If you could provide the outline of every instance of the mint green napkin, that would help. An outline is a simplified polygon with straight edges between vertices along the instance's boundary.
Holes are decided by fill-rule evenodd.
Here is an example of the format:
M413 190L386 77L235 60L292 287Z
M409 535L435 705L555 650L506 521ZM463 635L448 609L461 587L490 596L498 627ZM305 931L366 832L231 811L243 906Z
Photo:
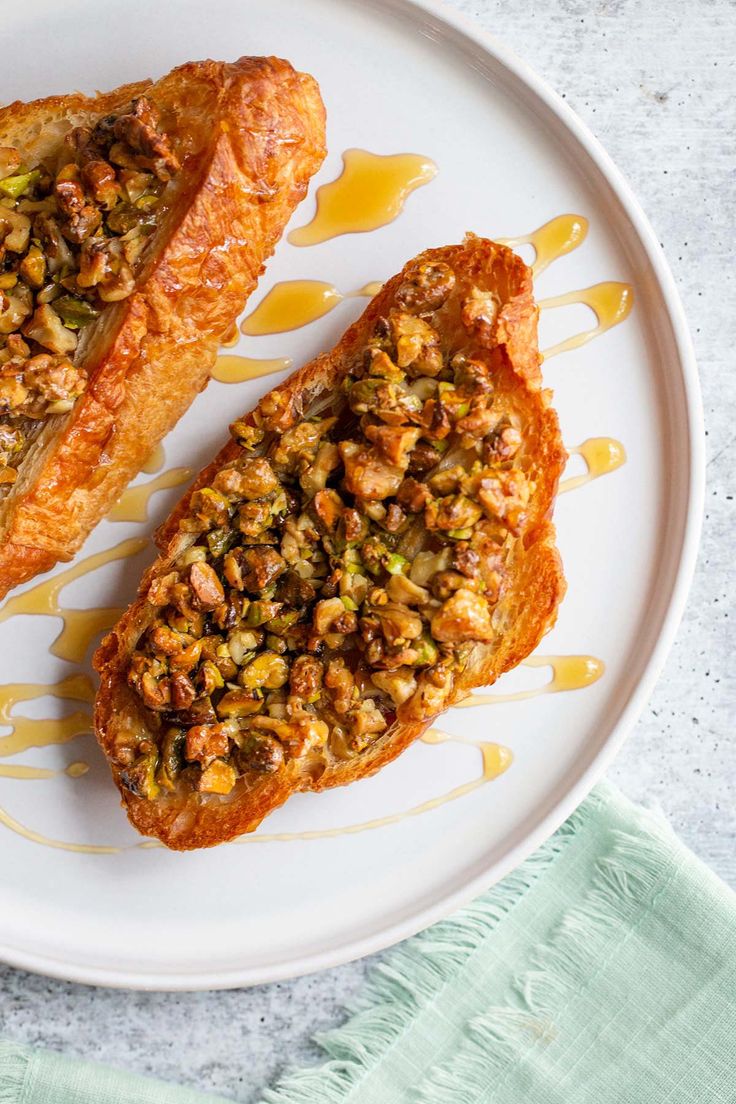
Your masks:
M506 879L466 909L401 945L379 965L346 1025L317 1039L328 1056L322 1065L293 1073L262 1097L267 1104L667 1104L736 1104L736 896L682 846L661 816L636 807L606 783L591 795L550 841ZM6 1044L0 1046L0 1104L203 1104L216 1098Z
M52 1052L34 1049L0 1040L0 1104L232 1104L220 1098L157 1081L130 1073L68 1058Z

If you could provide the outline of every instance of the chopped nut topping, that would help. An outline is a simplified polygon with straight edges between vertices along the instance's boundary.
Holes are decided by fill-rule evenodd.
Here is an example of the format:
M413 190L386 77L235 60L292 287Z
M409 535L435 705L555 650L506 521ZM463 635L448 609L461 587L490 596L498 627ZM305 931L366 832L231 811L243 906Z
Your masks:
M324 674L324 670L321 661L311 656L303 655L295 659L291 669L290 678L291 693L308 701L314 699L321 691Z
M486 343L490 341L490 334L498 313L499 303L496 295L490 292L486 292L476 288L472 290L470 295L463 301L461 315L464 325L469 329L475 329Z
M361 498L369 500L381 500L396 493L403 479L404 469L402 465L389 463L376 448L366 448L353 441L344 441L339 444L340 455L345 466L345 485L349 492Z
M194 604L201 609L206 610L215 608L224 599L224 589L214 569L208 564L204 562L195 562L190 569L189 578L189 585L192 591Z
M412 377L421 376L435 377L443 368L443 359L437 334L427 322L408 313L392 312L390 319L390 326L395 344L398 368L410 369L409 373Z
M200 792L219 794L227 794L231 792L237 779L237 775L233 766L217 758L203 770L198 780L197 787Z
M398 304L379 320L339 391L319 399L320 406L296 418L275 392L251 416L231 427L241 454L194 494L180 526L188 547L148 592L153 618L129 664L128 681L161 732L153 775L163 787L180 779L203 795L228 795L242 774L281 772L292 759L306 759L309 770L320 770L333 757L362 755L395 721L425 721L444 708L473 645L494 641L493 611L502 590L508 548L524 533L533 485L516 460L522 441L515 414L496 395L491 342L498 304L485 290L459 282L449 266L420 263L399 289ZM464 322L459 347L444 348L435 311L452 312ZM10 371L7 402L22 401L25 375ZM147 760L129 771L131 787L142 787L152 768ZM119 187L135 190L134 169ZM0 443L12 458L14 441ZM174 731L177 755L168 752Z
M436 310L443 305L455 286L455 274L447 264L420 264L411 278L403 283L398 290L397 297L407 310L419 313Z
M457 642L473 640L486 641L493 639L493 633L488 605L483 597L468 589L461 587L445 602L440 610L432 617L431 628L432 634L435 639L442 642Z
M87 384L85 371L73 364L80 330L98 317L105 304L128 298L135 288L135 266L156 223L164 184L180 167L166 134L161 130L156 105L141 96L124 113L100 119L94 127L74 127L47 163L28 168L17 148L0 146L0 431L13 434L12 469L7 449L0 448L0 487L11 485L46 416L69 412Z
M230 729L224 724L213 724L211 725L197 725L189 729L186 736L186 758L193 761L207 762L216 757L227 755L229 747L229 735Z

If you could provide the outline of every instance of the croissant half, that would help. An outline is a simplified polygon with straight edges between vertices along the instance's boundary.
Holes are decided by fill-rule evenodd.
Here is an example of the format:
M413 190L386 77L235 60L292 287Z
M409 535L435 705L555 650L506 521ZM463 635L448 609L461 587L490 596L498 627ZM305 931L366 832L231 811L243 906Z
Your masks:
M277 58L242 58L233 64L210 61L184 64L154 84L144 81L91 97L75 94L7 106L0 111L0 332L0 425L0 598L16 585L70 557L207 382L220 339L239 314L294 209L324 157L324 110L315 81Z
M94 658L102 681L95 708L96 731L133 825L175 849L208 847L251 831L292 793L341 785L374 773L420 736L439 713L525 659L553 623L565 586L550 516L565 455L549 392L542 388L530 270L511 250L470 235L462 245L427 250L387 283L333 350L301 368L231 427L232 439L198 479L156 536L161 556L144 576L137 599L106 638Z

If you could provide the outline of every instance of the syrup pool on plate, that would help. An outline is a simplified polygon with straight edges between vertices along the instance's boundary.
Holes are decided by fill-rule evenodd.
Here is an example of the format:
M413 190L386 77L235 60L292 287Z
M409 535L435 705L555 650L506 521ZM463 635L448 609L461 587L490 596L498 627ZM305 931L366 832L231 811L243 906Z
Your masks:
M581 445L569 448L570 455L580 455L585 462L587 470L582 474L566 478L561 482L558 490L559 494L565 493L587 484L600 477L618 469L626 462L626 454L624 446L621 442L609 437L588 438Z
M314 245L343 234L374 230L394 220L400 213L408 196L416 189L432 180L438 171L433 161L421 155L406 153L383 155L359 149L348 149L343 154L343 172L337 179L320 187L317 192L317 211L310 223L294 230L287 237L292 245L305 246Z

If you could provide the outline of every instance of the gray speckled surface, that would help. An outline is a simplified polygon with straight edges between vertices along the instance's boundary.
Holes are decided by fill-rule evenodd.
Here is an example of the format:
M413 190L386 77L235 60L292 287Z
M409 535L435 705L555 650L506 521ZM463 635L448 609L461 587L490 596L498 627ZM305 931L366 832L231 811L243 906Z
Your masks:
M659 800L683 839L724 878L736 884L736 763L731 745L736 699L733 592L734 474L732 451L736 376L732 366L736 337L733 241L736 207L733 101L735 91L736 5L728 0L691 0L690 4L645 0L451 0L458 7L508 43L557 88L597 134L632 183L666 250L690 318L700 366L707 428L708 482L704 536L695 583L677 641L651 702L609 775L631 798ZM287 1062L304 1063L316 1057L308 1038L316 1030L340 1021L340 1006L359 990L368 963L363 961L289 983L236 992L183 995L113 992L60 983L0 968L0 1034L218 1092L239 1101L251 1101Z

